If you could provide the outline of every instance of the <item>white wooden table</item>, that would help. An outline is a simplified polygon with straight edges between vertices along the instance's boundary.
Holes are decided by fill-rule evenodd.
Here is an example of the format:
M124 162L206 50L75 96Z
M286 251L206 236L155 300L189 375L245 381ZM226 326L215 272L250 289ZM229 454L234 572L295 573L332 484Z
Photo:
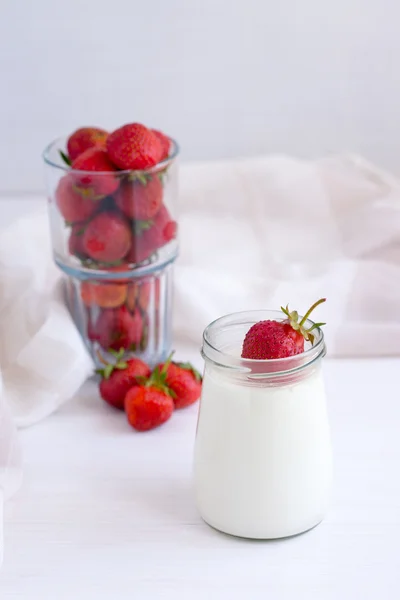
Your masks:
M76 399L39 425L20 432L25 459L25 479L23 489L6 507L4 567L0 573L0 600L60 600L191 599L238 599L377 600L400 598L400 434L400 402L398 388L399 358L371 361L325 361L325 368L329 397L336 466L335 494L330 515L320 526L301 536L276 542L255 542L237 539L218 533L203 523L195 509L191 487L191 464L197 412L197 406L178 412L163 428L141 435L131 430L120 413L114 411L99 399L93 382L88 382Z

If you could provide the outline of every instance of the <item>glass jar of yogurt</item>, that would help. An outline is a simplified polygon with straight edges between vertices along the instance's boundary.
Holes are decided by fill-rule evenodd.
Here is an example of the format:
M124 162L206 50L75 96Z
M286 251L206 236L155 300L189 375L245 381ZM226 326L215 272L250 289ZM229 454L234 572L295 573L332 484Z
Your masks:
M270 539L294 535L312 528L323 519L328 507L332 480L332 463L329 427L321 362L326 350L322 331L316 327L314 345L307 342L303 353L291 357L271 360L253 360L241 358L242 341L251 326L262 320L284 320L284 314L274 311L252 311L225 316L211 323L204 332L202 353L205 360L205 369L195 447L195 490L197 505L201 515L208 524L226 533L247 538ZM309 319L305 326L310 327L314 324Z

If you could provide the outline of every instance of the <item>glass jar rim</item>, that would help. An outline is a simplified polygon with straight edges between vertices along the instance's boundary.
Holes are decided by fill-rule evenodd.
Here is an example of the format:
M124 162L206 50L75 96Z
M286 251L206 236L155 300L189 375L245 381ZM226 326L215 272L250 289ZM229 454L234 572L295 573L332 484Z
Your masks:
M47 165L69 173L89 174L93 176L93 174L101 176L102 175L110 176L110 171L92 171L76 170L53 159L52 160L51 153L53 149L61 149L63 141L67 139L65 135L52 141L47 145L42 154L42 158ZM157 172L169 166L176 158L179 154L180 148L177 142L172 138L167 136L173 146L170 154L166 159L147 169L135 170L120 170L116 171L117 174L122 176L134 173L148 173Z
M267 320L286 321L285 315L280 311L261 309L262 310L244 311L228 314L218 318L209 324L203 332L203 340L202 355L204 359L209 360L218 366L246 374L252 377L274 377L291 373L304 369L323 357L326 353L326 348L323 331L318 326L312 331L315 336L315 342L301 353L290 357L264 360L244 358L220 348L210 340L211 335L224 326L247 325L247 330L254 324L260 321ZM310 327L315 324L311 319L307 319L306 326Z

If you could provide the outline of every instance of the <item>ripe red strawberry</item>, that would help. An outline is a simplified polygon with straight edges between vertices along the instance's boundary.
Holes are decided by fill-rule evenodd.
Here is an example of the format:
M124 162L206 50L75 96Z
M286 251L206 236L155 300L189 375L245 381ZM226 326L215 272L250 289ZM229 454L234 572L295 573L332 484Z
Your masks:
M68 241L68 247L69 253L82 259L87 257L83 247L83 238L84 226L81 224L74 224L71 229Z
M109 157L114 164L121 169L126 170L142 170L150 168L160 162L163 153L163 149L160 141L156 135L149 129L143 125L138 123L134 123L125 125L116 130L107 137L107 149Z
M103 309L95 319L92 311L88 309L88 317L87 334L89 339L93 342L98 341L101 347L108 350L112 340L112 336L115 326L115 309Z
M90 175L74 176L76 180L77 185L92 189L94 195L101 196L105 196L113 194L119 188L119 181L114 174L109 175L108 172L113 173L117 171L116 167L112 164L108 157L106 150L100 147L92 147L81 154L72 162L71 169L81 171L93 171L97 174Z
M171 143L170 138L165 135L165 134L158 130L152 129L152 131L160 141L162 148L162 155L160 160L165 160L169 155Z
M76 185L71 177L68 175L61 178L55 192L56 203L59 210L64 219L69 223L73 223L85 221L95 212L98 207L98 203L95 198L89 194L83 188L82 190Z
M159 177L155 174L132 181L127 181L122 184L115 196L115 202L120 209L128 218L137 220L146 221L154 218L162 205L163 193L163 187Z
M167 366L166 377L166 383L171 391L174 402L175 408L179 409L189 406L198 400L201 394L202 386L202 377L198 371L189 363L180 363L172 362ZM160 365L161 370L164 365Z
M132 241L132 245L127 257L130 262L139 263L149 258L153 253L176 237L177 233L177 223L171 219L168 209L163 204L153 221L145 222L147 228L144 229L134 236Z
M99 388L101 397L110 405L121 410L124 410L124 400L127 393L133 386L139 385L139 381L150 377L151 371L148 365L138 358L134 358L124 361L123 358L123 350L115 354L115 363L111 364L103 360L105 367L96 371L102 376Z
M297 311L290 312L288 306L281 309L288 319L284 321L278 321L268 320L259 322L252 326L245 336L242 349L242 358L257 359L261 360L270 359L284 358L296 355L304 352L304 340L314 343L314 335L310 332L326 323L315 323L308 329L305 328L305 324L309 316L314 309L327 299L321 299L315 303L311 307L300 321Z
M89 307L94 305L103 308L115 308L123 304L127 297L127 284L123 282L86 281L82 281L80 287L81 298L84 304Z
M103 349L108 350L112 349L118 351L122 348L126 350L135 350L142 337L143 329L143 320L140 312L137 308L131 313L125 305L116 309L104 309L100 314L95 323L90 325L88 329L88 336L93 341L97 341Z
M126 306L122 306L117 310L116 321L116 326L117 338L113 341L112 346L114 349L123 347L123 348L135 350L142 337L143 329L143 320L140 311L137 309L131 313Z
M82 153L86 150L95 146L104 146L107 140L108 134L105 130L93 127L85 127L77 130L70 136L67 142L67 149L70 160L73 161Z
M135 306L137 306L144 312L147 310L150 300L152 288L152 279L143 279L145 280L134 281L129 285L126 300L126 304L130 310L134 310Z
M139 431L147 431L159 426L168 420L172 415L174 408L174 404L172 399L168 394L153 386L148 387L140 386L135 386L128 391L125 398L125 410L128 421L132 427Z
M177 235L178 226L176 221L172 220L169 220L165 225L163 229L163 233L164 243L167 243L173 239L175 239Z
M83 236L83 247L88 256L94 260L106 263L111 263L120 260L126 255L130 248L132 239L131 230L129 225L125 218L110 211L97 214L88 224L85 229Z
M128 421L134 428L140 431L145 431L157 427L169 419L174 409L174 403L171 396L171 393L165 381L166 377L166 372L170 361L170 357L166 362L162 369L158 367L154 370L151 376L144 385L140 385L128 391L125 398L125 411L127 415Z

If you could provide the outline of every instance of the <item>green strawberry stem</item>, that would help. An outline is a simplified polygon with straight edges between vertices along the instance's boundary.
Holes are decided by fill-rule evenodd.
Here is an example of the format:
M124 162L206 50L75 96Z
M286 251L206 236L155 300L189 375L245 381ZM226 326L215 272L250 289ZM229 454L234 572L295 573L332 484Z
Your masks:
M310 315L317 306L325 302L326 300L326 298L322 298L320 299L312 305L303 317L299 324L301 326L304 324Z
M168 368L172 361L172 358L175 352L176 351L172 351L165 362L162 369L161 374L163 374L167 372Z
M288 317L289 323L292 328L297 331L303 336L305 340L310 341L313 345L315 337L311 332L313 330L326 324L324 323L314 323L308 330L304 325L310 315L317 306L326 301L326 298L322 298L314 303L304 315L300 322L298 320L299 316L297 311L290 311L288 304L285 308L281 307L282 312Z
M167 383L167 372L168 368L171 363L174 352L174 350L168 357L164 364L162 369L160 371L159 365L156 366L151 375L149 379L142 378L138 379L141 385L148 387L154 387L171 397L175 399L176 395L174 391L170 389Z
M101 363L104 365L104 369L96 369L96 373L101 375L104 379L109 379L114 369L123 370L127 368L128 364L124 361L120 360L124 357L125 352L122 347L118 352L114 350L110 349L109 352L116 358L115 363L111 363L107 362L98 349L96 350L96 354L99 361Z

